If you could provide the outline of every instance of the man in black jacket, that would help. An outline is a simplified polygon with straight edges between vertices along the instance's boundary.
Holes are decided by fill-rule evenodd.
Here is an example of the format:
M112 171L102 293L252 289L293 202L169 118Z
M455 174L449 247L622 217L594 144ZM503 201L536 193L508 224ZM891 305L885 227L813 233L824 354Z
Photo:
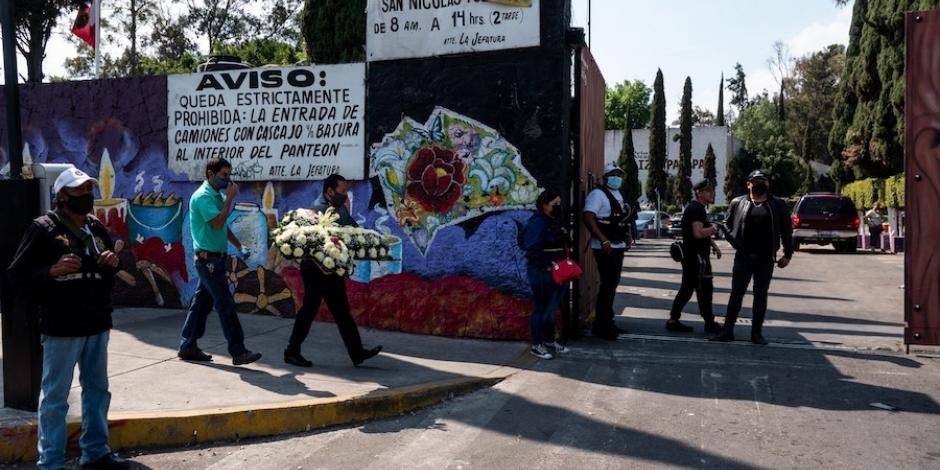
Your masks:
M769 178L762 170L756 170L749 174L747 185L750 194L736 198L730 203L727 221L731 241L736 250L732 274L732 288L721 334L713 339L725 342L734 341L733 330L749 283L754 279L753 296L751 342L763 345L768 344L762 333L762 327L767 307L767 300L769 288L775 266L782 269L788 266L793 253L792 227L787 207L784 201L769 194ZM778 259L776 254L782 245L783 257Z
M37 218L26 230L8 273L25 298L37 305L43 355L41 390L38 413L39 469L63 469L67 439L66 417L69 408L68 399L75 367L79 364L82 408L81 463L83 468L114 469L128 468L130 464L110 453L107 417L111 396L108 390L107 349L112 320L111 292L120 263L106 228L90 214L93 208L93 187L98 181L73 167L62 173L54 183L57 209Z

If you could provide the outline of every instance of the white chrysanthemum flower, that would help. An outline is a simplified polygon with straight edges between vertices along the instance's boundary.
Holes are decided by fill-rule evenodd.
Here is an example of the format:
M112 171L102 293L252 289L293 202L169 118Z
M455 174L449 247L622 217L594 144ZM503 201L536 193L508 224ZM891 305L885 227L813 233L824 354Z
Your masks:
M299 233L295 238L296 243L303 245L307 244L307 238L303 233Z
M282 244L280 248L281 253L285 255L290 255L292 251L291 246L287 244Z
M365 244L367 243L366 239L363 235L359 235L358 237L357 235L357 242L361 244Z
M341 263L346 263L349 259L349 255L345 252L340 252L337 256L337 260Z
M336 264L333 258L329 257L325 257L322 262L323 266L328 269L333 269L336 265Z
M302 248L298 247L293 249L293 256L297 258L299 258L303 256L304 252Z
M365 248L360 248L357 253L357 257L361 259L364 259L366 256L366 252Z
M386 248L383 247L379 249L379 256L383 258L387 256L388 252Z
M317 251L313 256L317 261L322 262L325 258L325 254L321 251Z
M378 251L374 248L370 248L368 252L369 257L370 259L374 259L378 258Z

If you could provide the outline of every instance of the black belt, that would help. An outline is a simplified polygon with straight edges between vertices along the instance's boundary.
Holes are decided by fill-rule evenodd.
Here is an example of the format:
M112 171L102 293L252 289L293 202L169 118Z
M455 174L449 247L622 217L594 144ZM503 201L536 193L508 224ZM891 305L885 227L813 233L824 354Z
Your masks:
M196 258L199 259L220 258L224 258L228 255L225 253L217 252L213 252L201 250L196 250Z

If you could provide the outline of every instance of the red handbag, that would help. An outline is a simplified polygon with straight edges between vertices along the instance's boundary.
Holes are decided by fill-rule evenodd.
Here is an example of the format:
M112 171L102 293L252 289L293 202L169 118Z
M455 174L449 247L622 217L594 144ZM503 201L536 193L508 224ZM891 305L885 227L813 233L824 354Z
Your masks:
M566 251L566 258L554 264L552 272L552 277L555 283L561 285L579 278L583 274L583 270L575 261L570 258L570 253Z

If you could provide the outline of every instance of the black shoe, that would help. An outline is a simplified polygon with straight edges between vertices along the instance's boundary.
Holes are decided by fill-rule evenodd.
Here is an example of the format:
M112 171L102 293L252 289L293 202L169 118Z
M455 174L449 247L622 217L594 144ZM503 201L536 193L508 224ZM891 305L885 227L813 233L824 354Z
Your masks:
M382 345L380 345L370 349L363 349L356 358L353 359L354 366L360 366L364 361L376 356L380 353L382 349Z
M762 335L758 333L759 334L752 334L750 341L755 344L762 345L766 345L769 343L768 342Z
M130 468L130 463L127 461L113 454L108 454L95 461L86 463L81 465L81 468L86 469L115 470L122 470Z
M735 339L733 333L724 332L720 334L709 339L710 341L725 342L733 342Z
M181 359L185 361L204 362L212 362L212 356L203 352L203 351L197 349L192 351L178 351L177 356Z
M246 351L232 358L233 365L243 365L252 363L258 361L262 357L262 353L252 352L246 349Z
M717 334L721 332L721 325L714 321L710 322L706 322L703 330L707 333Z
M313 363L305 358L298 352L290 352L284 351L284 361L289 364L301 367L312 367Z
M666 329L671 332L676 332L689 333L693 331L693 328L689 326L682 324L680 321L677 320L673 321L666 321Z

